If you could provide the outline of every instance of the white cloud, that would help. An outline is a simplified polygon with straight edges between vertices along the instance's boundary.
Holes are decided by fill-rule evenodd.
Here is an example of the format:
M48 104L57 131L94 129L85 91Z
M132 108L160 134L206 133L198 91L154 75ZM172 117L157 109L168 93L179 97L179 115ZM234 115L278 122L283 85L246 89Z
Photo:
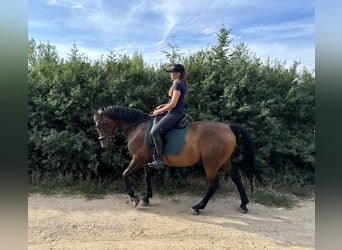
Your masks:
M208 35L212 35L217 33L217 30L213 27L206 27L208 28L204 28L201 32L203 34Z
M304 67L309 70L315 70L315 55L313 46L291 46L284 44L274 42L276 43L263 43L265 44L257 43L249 43L248 46L249 50L255 52L256 56L260 58L265 62L268 58L272 60L276 60L280 62L286 62L285 66L288 67L292 65L295 61L300 63L299 67L302 68Z
M52 6L54 6L69 7L74 8L82 8L82 5L81 1L75 0L47 0L46 3L47 5Z
M298 37L309 36L314 33L314 23L310 20L300 20L296 21L281 23L275 23L271 24L254 26L246 28L242 32L247 35L252 35L257 38L259 37L264 39L266 38L274 40L274 39L287 38L294 38Z
M47 0L46 3L48 5L56 5L57 4L57 0Z
M159 51L165 50L168 42L174 37L182 53L194 52L214 44L217 40L216 36L223 24L232 31L230 35L234 42L244 42L250 50L262 58L270 57L288 61L294 59L314 67L314 16L309 14L297 20L293 17L284 21L278 18L278 13L285 18L286 11L291 15L296 12L300 13L313 8L311 0L297 1L243 0L217 0L209 2L205 0L186 1L182 0L135 1L85 0L46 0L44 6L40 3L29 1L29 7L32 11L29 15L29 35L33 34L38 36L33 38L49 41L54 44L61 51L69 51L73 43L90 57L96 59L102 54L106 55L110 49L121 53L126 52L130 54L135 51L142 53L146 61L159 61L166 56ZM265 19L270 21L265 24Z

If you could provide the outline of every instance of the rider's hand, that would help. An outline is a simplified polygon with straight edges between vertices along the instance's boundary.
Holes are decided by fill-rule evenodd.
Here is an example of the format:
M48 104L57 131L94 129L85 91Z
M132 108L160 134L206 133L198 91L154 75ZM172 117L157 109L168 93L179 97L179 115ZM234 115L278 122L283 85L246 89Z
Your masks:
M161 112L157 110L159 109L155 109L152 114L154 116L156 116Z

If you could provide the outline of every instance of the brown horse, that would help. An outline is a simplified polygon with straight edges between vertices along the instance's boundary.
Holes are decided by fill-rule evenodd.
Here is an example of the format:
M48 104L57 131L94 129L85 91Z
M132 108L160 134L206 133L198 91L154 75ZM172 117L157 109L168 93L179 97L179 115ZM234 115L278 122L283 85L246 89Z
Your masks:
M175 167L184 167L193 165L201 160L203 164L209 187L207 192L201 201L191 208L198 214L200 209L204 209L208 202L219 186L218 171L222 169L230 176L237 187L241 200L240 211L246 213L248 210L246 205L249 201L242 183L238 168L232 167L230 159L236 145L236 137L232 130L236 133L240 133L243 144L243 160L241 168L248 178L252 188L252 180L254 176L262 184L262 179L256 170L254 162L254 152L250 137L246 129L242 126L238 124L229 124L218 122L204 121L190 122L189 124L182 153L177 155L169 154L164 154L163 158L165 165ZM131 161L123 174L128 193L134 206L138 205L139 199L135 194L129 182L129 176L140 168L144 167L145 172L147 192L146 196L142 199L145 205L149 204L149 198L152 198L151 177L146 164L152 160L152 150L145 144L144 137L148 121L152 116L139 110L120 106L111 106L97 110L93 109L94 119L98 133L101 146L104 150L112 143L115 129L117 128L127 137L128 143L128 149L132 157Z

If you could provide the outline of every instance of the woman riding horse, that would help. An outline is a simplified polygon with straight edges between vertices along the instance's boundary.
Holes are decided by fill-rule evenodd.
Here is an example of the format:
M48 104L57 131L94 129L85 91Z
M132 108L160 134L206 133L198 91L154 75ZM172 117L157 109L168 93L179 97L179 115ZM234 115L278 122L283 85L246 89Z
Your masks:
M204 209L208 202L219 186L219 182L217 174L220 169L224 170L226 174L230 176L237 187L241 201L240 207L242 212L246 213L248 210L246 205L249 201L242 183L238 167L232 167L230 159L236 145L236 136L240 137L243 147L243 156L241 165L241 169L246 175L250 181L251 187L254 176L259 182L264 183L255 166L253 145L248 131L241 124L228 124L220 122L206 121L198 121L189 123L184 142L184 146L179 154L172 154L164 153L163 157L166 165L174 167L184 167L191 166L200 161L202 162L208 181L208 190L202 200L191 208L198 214L200 209ZM153 118L150 115L139 110L125 107L115 106L110 106L97 110L93 110L95 124L98 132L100 144L102 148L107 148L112 141L115 129L118 128L127 138L127 143L128 149L132 158L128 166L123 173L123 177L131 200L135 206L139 203L139 199L135 194L130 184L129 177L139 169L143 167L146 174L146 185L147 191L145 197L143 197L144 204L149 204L149 199L152 198L151 177L147 165L152 159L152 151L145 142L145 134L148 122Z
M153 116L156 116L164 112L168 113L159 120L160 121L154 123L152 128L150 134L151 139L154 145L154 162L149 163L149 167L156 169L160 169L164 168L163 157L163 142L161 136L169 130L178 122L185 117L185 97L186 91L185 70L184 66L180 64L174 64L172 68L167 70L172 81L173 81L168 93L169 100L168 103L157 106L153 111Z

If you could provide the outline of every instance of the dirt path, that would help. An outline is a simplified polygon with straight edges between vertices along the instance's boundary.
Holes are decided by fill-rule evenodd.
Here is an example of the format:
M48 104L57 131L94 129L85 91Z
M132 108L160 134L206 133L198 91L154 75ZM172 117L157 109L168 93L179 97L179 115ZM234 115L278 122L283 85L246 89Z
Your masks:
M249 214L242 214L236 211L239 204L237 197L229 196L225 198L213 198L200 215L192 215L190 209L193 204L199 201L200 197L185 196L153 197L150 207L141 207L133 208L128 202L128 196L119 194L107 196L102 199L93 199L89 200L80 196L49 196L33 194L28 197L28 249L145 249L168 249L172 250L197 249L298 249L314 249L315 221L315 204L313 200L301 201L299 205L293 209L277 208L270 208L257 204L249 204Z

